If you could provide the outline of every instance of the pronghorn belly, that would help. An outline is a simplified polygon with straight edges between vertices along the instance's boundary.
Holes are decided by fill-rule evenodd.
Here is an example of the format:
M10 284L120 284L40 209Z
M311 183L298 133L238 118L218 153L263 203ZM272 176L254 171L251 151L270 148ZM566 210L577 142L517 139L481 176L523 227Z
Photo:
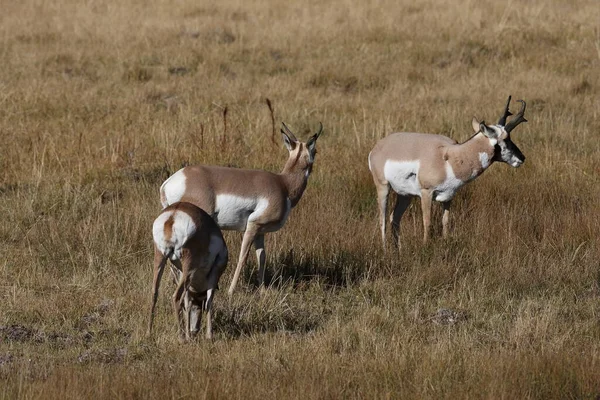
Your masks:
M449 163L446 163L445 169L446 171L446 178L441 184L437 185L434 189L434 200L440 202L446 202L452 199L456 193L459 188L463 186L465 182L457 178L454 173L452 168Z
M213 217L221 229L230 230L244 231L248 221L253 221L261 217L269 205L267 198L257 197L245 197L229 194L220 194L216 196L215 209Z
M418 179L419 161L395 161L387 160L384 166L384 176L396 193L403 196L421 196L421 188Z

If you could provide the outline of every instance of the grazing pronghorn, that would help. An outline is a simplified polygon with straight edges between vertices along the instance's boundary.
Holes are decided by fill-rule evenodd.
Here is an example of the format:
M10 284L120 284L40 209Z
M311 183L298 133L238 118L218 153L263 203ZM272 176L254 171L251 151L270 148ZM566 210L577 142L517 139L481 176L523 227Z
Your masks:
M151 335L155 308L161 278L168 258L172 263L172 270L177 286L172 300L178 324L178 329L181 341L186 341L196 336L201 326L202 311L206 310L206 339L212 339L212 307L215 291L218 287L218 282L228 262L228 252L220 229L211 217L201 209L189 203L179 202L166 207L153 223L153 237L155 250L152 301L148 330Z
M306 143L298 141L286 125L281 130L284 143L289 152L289 158L280 174L259 170L240 169L217 166L188 166L176 172L163 183L160 190L160 196L163 207L178 201L185 201L196 205L212 216L221 229L228 230L244 231L241 249L237 266L228 293L232 294L238 281L241 270L247 259L251 244L255 246L259 267L259 282L262 290L264 288L265 256L264 234L276 231L283 227L291 210L299 201L307 185L308 178L311 172L316 153L316 142L323 129L323 125Z
M507 118L513 114L509 110L511 97L509 96L503 115L496 125L487 125L473 117L472 124L475 135L465 142L459 144L452 139L441 135L417 133L394 133L380 140L369 154L368 162L377 191L381 230L385 250L387 203L390 186L398 195L391 219L394 242L399 245L398 237L401 218L414 196L420 196L424 230L424 242L428 240L432 200L442 202L443 212L442 224L444 238L448 233L449 212L452 198L460 187L479 176L495 161L502 161L516 168L524 162L525 157L516 145L510 139L510 132L522 122L527 122L524 116L526 104L523 100L519 100L522 104L519 113L506 124Z

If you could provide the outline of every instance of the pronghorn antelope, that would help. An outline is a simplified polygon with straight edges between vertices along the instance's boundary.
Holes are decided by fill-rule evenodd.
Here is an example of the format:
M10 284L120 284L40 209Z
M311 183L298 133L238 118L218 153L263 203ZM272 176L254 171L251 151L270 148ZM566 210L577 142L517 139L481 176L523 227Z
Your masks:
M153 222L153 237L155 250L152 301L148 330L151 335L155 307L161 278L168 258L172 263L171 269L177 285L172 301L177 319L180 341L186 341L195 337L201 326L202 311L206 310L206 339L212 339L212 307L215 291L218 287L218 282L228 262L228 251L221 232L212 218L205 212L192 204L180 202L166 207Z
M254 244L259 266L259 279L261 290L264 288L265 254L264 234L276 231L283 227L291 210L299 201L307 185L308 178L311 172L316 153L316 142L323 129L323 125L306 143L298 141L287 125L283 124L281 131L284 143L289 153L289 158L280 174L259 170L240 169L216 166L188 166L176 172L163 183L160 189L161 204L165 207L177 201L189 202L201 208L212 216L221 229L228 230L244 231L241 249L237 266L228 293L232 294L236 286L241 270L247 259L251 244Z
M526 104L522 99L520 112L506 124L507 118L513 114L509 110L511 97L509 95L504 112L496 125L487 125L473 117L472 124L475 135L465 142L459 144L452 139L441 135L417 133L394 133L380 140L369 154L368 161L377 191L381 230L383 245L385 250L387 205L390 186L398 195L391 219L394 244L399 245L398 237L401 218L414 196L420 196L424 228L423 241L428 241L432 200L440 202L443 208L442 224L444 237L448 235L449 212L452 198L460 187L479 176L495 161L502 161L516 168L525 161L525 156L510 139L510 132L522 122L527 122L524 116Z

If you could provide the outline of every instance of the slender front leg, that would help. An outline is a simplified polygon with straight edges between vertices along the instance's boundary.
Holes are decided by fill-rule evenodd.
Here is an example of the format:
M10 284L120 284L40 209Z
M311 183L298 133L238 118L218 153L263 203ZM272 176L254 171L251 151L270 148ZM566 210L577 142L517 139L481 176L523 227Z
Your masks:
M421 191L421 202L423 221L424 228L423 239L423 243L427 243L431 222L432 192L425 189Z
M402 196L398 195L397 197L396 204L393 211L391 224L392 230L392 235L394 242L395 246L400 250L399 232L400 226L400 222L403 215L410 204L412 198L408 196Z
M206 326L206 333L205 335L206 339L212 339L212 307L213 299L215 291L212 289L208 289L207 294L206 303L205 301L206 307L206 321L207 319Z
M389 183L382 184L375 180L375 183L377 191L378 202L380 226L382 240L384 252L386 251L386 229L387 207L389 191Z
M449 217L451 204L451 200L446 202L442 203L443 211L442 225L443 229L443 236L445 239L448 235L449 231Z
M190 309L190 336L192 339L196 337L201 328L202 316L202 309L201 305L196 304L196 301L194 301L189 303Z
M256 251L257 261L259 266L258 270L258 274L259 286L262 293L265 289L264 285L265 279L265 260L266 258L264 240L264 234L257 234L254 240L254 246Z
M252 242L253 242L258 231L258 226L251 222L248 222L246 230L243 237L238 263L236 267L235 273L229 288L228 293L231 297L235 289L241 270L245 263L247 259Z

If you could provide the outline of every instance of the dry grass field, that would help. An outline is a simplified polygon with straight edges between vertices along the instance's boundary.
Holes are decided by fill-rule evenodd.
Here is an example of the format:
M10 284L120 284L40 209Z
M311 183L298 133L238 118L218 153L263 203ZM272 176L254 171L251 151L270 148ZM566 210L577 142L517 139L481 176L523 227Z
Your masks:
M558 1L380 0L369 2L331 1L222 0L4 1L0 17L0 399L157 398L437 398L599 398L600 386L600 7L597 0ZM262 297L256 289L255 259L244 271L239 289L230 300L223 289L216 295L215 340L179 345L170 300L174 285L164 276L153 339L145 337L152 273L151 223L160 210L158 188L164 179L185 164L204 163L280 171L287 156L278 132L274 141L266 97L273 101L277 126L284 120L305 140L321 120L325 128L307 190L282 231L266 236L269 289ZM528 158L519 170L500 163L460 191L454 203L451 238L442 240L440 206L435 206L433 240L423 246L419 204L414 202L405 217L402 254L383 254L379 240L375 196L366 157L378 138L402 130L442 133L462 142L471 136L472 116L496 122L508 95L528 101L527 122L515 130L512 138ZM242 234L225 233L232 257L220 288L229 286ZM227 107L227 132L223 128L223 108Z

